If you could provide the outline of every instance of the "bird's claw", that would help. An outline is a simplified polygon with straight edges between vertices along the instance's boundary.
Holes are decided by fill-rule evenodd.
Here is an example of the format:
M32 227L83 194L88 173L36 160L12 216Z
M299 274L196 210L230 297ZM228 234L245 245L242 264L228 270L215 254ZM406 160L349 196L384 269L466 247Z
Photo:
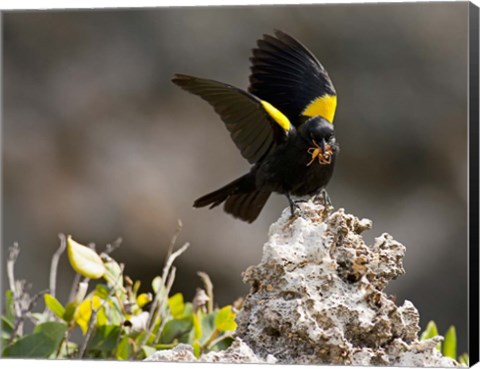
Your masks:
M325 210L329 212L333 209L333 205L330 197L325 189L322 189L319 194L315 195L313 199L314 203L316 203L322 205L325 209Z
M306 216L305 215L304 211L301 206L299 206L297 202L294 202L294 206L292 207L291 208L291 218L294 218L296 214L294 213L297 211L299 216L302 217ZM306 202L304 201L299 201L302 202Z
M295 210L299 210L297 211L299 212L301 217L304 217L304 212L302 208L297 204L300 202L306 202L305 200L301 200L293 201L290 196L291 195L287 195L288 200L289 202L291 214L291 218L295 217Z

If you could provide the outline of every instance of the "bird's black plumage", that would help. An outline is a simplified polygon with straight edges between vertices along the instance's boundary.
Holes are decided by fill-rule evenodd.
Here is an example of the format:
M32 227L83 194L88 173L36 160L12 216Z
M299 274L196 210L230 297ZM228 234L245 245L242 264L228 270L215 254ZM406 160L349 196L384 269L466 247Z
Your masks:
M253 55L250 59L251 63L251 71L249 92L261 99L265 100L277 107L289 118L296 127L302 122L299 118L309 103L324 95L336 95L335 90L326 70L310 51L294 38L283 32L277 31L275 37L264 34L264 38L257 41L258 47L253 50Z
M249 90L245 91L221 82L178 74L174 77L173 82L188 91L199 96L211 105L224 122L241 154L253 165L250 172L219 189L194 201L194 207L215 206L225 203L224 211L250 223L256 219L272 192L287 195L293 212L291 196L310 196L316 194L326 186L332 175L338 148L334 137L333 119L336 107L336 92L326 71L311 52L298 41L284 32L276 31L274 36L264 35L253 52Z

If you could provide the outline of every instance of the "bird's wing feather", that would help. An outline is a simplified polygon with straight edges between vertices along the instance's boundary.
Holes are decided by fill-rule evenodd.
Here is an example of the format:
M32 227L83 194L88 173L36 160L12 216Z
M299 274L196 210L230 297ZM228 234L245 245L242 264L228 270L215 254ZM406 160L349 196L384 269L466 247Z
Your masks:
M298 118L302 115L310 117L320 115L332 123L336 107L336 93L331 80L326 70L310 51L298 41L284 32L276 31L274 36L266 35L257 42L258 47L253 50L253 56L251 60L251 71L249 92L261 99L269 102L281 110L294 125L298 126L302 120Z
M241 152L242 156L252 163L256 163L269 152L272 147L286 138L290 130L294 129L287 118L272 105L259 99L247 92L227 84L211 80L177 74L172 81L179 86L189 92L199 96L210 104L220 116L229 131L234 142Z

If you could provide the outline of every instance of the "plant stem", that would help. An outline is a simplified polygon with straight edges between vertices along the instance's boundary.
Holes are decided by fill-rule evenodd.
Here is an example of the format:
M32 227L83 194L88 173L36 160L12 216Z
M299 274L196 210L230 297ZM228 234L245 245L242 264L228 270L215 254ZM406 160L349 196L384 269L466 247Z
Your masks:
M167 260L163 270L162 279L162 283L164 283L169 275L170 269L175 259L188 249L188 247L191 245L187 242L179 249L175 252L171 254ZM161 299L165 291L162 291L161 287L156 294L151 306L150 311L149 319L147 323L147 327L149 327L149 334L150 334L155 324L156 310ZM146 337L142 345L146 342ZM176 236L173 237L176 239Z
M23 328L23 323L29 312L33 309L39 298L45 294L50 291L47 289L40 292L33 297L30 301L27 308L21 311L20 313L20 317L16 320L14 328L10 338L9 339L8 344L12 343L21 330L22 326Z
M80 359L84 356L87 346L89 340L91 336L98 312L105 306L107 302L113 295L115 291L114 286L116 286L123 273L123 266L121 266L121 272L119 276L110 290L109 293L102 303L98 309L94 309L93 304L93 298L91 301L91 310L92 312L90 317L89 324L85 338L79 351L78 359Z
M216 327L215 329L212 333L208 340L206 341L202 347L202 352L209 347L212 342L213 342L220 332Z
M208 313L212 313L213 311L214 300L213 291L213 285L210 278L207 273L200 271L196 273L202 280L204 284L207 295L209 299L208 301L207 310Z
M50 274L49 284L50 294L54 297L55 297L56 291L56 283L58 264L60 256L62 255L66 248L66 239L64 234L59 234L60 241L60 245L59 247L52 257L51 263Z
M19 254L20 250L18 243L14 243L9 249L9 252L7 262L7 273L9 284L10 290L12 291L13 297L15 315L16 319L20 318L22 314L20 302L19 303L20 295L20 291L18 291L15 280L14 271L14 267Z

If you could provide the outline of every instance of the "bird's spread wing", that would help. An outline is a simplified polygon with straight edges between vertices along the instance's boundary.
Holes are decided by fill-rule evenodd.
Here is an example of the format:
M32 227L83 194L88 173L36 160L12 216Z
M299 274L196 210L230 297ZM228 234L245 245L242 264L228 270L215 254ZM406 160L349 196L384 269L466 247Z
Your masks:
M284 32L276 31L274 36L266 35L257 42L258 47L253 50L249 92L263 100L267 101L280 109L290 120L295 125L300 124L299 117L303 115L308 117L321 116L332 124L336 107L336 93L333 85L325 69L310 51L298 41Z
M251 163L255 163L259 160L276 144L284 140L290 130L294 129L287 117L268 102L260 100L251 94L227 84L211 80L177 74L172 81L179 86L189 92L199 96L208 102L220 116L230 133L233 140L243 156Z

